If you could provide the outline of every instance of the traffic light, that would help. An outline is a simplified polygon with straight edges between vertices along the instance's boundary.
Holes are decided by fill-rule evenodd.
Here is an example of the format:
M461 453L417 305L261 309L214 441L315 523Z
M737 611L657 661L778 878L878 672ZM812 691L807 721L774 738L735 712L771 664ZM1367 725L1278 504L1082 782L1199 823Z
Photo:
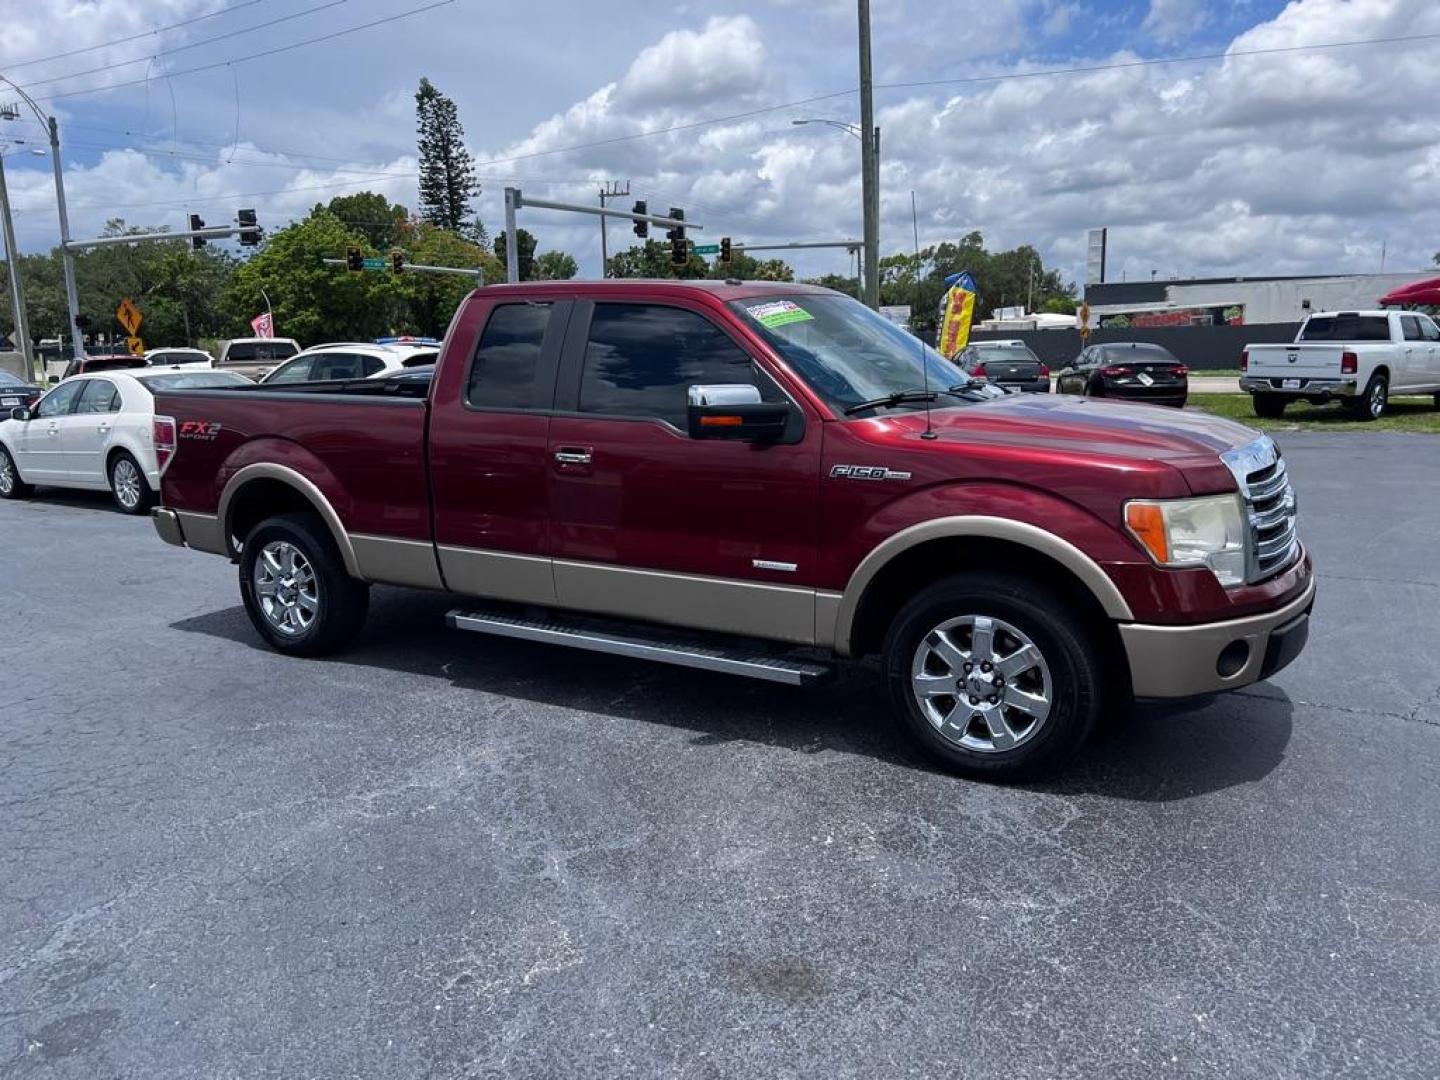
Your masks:
M648 237L649 222L636 220L633 224L633 229L634 233L637 237L644 238ZM632 210L633 213L643 215L648 213L647 202L642 200L634 203Z
M260 243L261 233L258 227L258 221L255 209L239 209L237 216L237 221L240 227L239 242L241 246L256 246Z
M390 258L391 268L394 274L398 275L404 272L405 258L404 253L397 249L390 252Z
M667 233L667 237L673 241L685 239L685 228L682 224L670 229ZM684 210L680 208L671 207L668 216L673 219L683 222L684 218Z
M732 260L732 246L730 237L722 237L719 243L719 262L729 264Z
M192 232L200 230L204 228L205 224L198 214L189 214L189 228ZM207 242L204 237L191 237L192 248L197 250L203 248Z
M672 266L683 267L688 263L688 242L683 236L679 237L672 236L671 241L672 246L671 259Z
M347 270L352 273L359 273L364 271L364 257L360 248L352 246L346 248L345 259Z

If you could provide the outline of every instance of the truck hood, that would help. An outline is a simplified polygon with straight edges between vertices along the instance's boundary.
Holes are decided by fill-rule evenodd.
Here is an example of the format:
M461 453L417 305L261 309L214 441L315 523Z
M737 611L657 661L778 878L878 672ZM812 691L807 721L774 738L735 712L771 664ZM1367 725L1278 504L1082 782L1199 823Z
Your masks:
M1235 481L1218 455L1255 439L1259 432L1240 424L1198 412L1080 397L1026 394L1009 396L969 407L936 409L932 414L933 428L940 444L994 445L1042 450L1076 458L1160 462L1180 470L1195 493L1235 490ZM927 427L923 409L890 418L918 436Z

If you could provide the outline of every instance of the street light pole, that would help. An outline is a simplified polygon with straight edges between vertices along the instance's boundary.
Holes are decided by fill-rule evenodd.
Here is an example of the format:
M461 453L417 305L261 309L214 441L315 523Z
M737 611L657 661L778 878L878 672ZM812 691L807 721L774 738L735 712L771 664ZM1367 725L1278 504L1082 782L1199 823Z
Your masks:
M68 316L71 331L74 354L77 358L85 355L83 336L78 325L79 311L78 296L73 255L68 247L70 239L68 215L63 183L63 173L57 123L54 117L47 117L59 220L63 274L66 288Z
M863 276L865 303L873 309L879 308L878 253L878 134L874 122L872 69L871 64L871 28L869 0L858 0L860 104L860 128L862 147L862 185L864 257L865 271Z
M22 355L27 375L32 381L36 379L33 346L29 332L22 276L20 272L19 259L3 164L3 154L0 154L0 223L3 227L4 244L9 267L10 288L16 346Z

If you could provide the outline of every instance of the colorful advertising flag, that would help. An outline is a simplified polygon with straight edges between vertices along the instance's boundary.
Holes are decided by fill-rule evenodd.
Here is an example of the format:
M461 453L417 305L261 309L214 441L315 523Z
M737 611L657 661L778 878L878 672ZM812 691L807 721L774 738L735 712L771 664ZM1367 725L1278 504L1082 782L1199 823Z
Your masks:
M978 290L972 275L967 271L946 278L946 283L949 287L942 300L938 340L939 351L948 359L952 359L967 346Z
M269 311L259 315L252 319L250 324L256 337L265 338L272 338L274 334L273 315Z

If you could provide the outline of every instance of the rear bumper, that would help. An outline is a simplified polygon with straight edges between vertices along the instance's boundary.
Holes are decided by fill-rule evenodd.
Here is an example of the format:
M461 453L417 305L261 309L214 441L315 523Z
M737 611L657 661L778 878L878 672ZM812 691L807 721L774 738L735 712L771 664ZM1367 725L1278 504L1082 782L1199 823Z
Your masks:
M1238 381L1242 392L1267 393L1305 397L1356 396L1359 392L1358 379L1353 377L1332 379L1301 378L1299 388L1283 388L1284 379L1280 377L1271 378L1243 377Z
M1244 687L1274 674L1298 656L1308 638L1308 619L1316 596L1313 578L1301 595L1273 612L1229 621L1187 626L1121 624L1118 628L1128 657L1134 695L1146 698L1176 698L1212 693Z
M229 555L218 518L214 515L178 511L162 506L151 510L152 523L158 536L168 544L185 547L214 554Z

